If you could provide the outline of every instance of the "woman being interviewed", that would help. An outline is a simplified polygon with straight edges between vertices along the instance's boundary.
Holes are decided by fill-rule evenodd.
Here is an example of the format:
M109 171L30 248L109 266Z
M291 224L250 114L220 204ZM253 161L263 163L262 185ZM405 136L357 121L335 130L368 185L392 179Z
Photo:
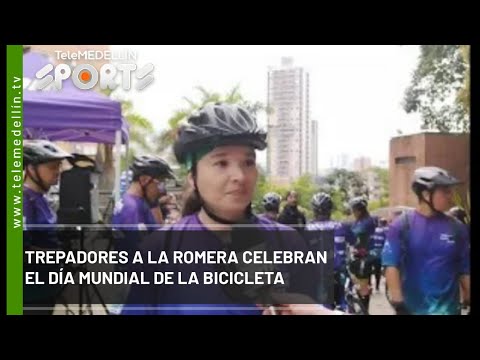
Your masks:
M267 147L266 133L257 126L256 119L241 107L229 104L208 104L188 119L188 125L180 129L174 150L178 162L187 166L189 172L187 180L192 190L185 201L183 217L180 221L155 233L143 245L144 251L193 250L197 251L230 249L236 251L258 247L260 239L270 249L289 251L306 250L306 245L298 233L291 228L254 215L251 210L251 202L253 198L258 174L255 150L263 150ZM124 307L124 314L262 314L263 307L255 305L256 301L246 301L248 289L230 285L204 286L201 282L197 285L177 285L133 286L127 303L138 305L134 308ZM287 291L314 296L314 277L306 275L306 267L300 269L297 264L295 269L289 268ZM172 269L167 265L160 271L171 270L186 274L219 270L210 265L198 264L184 265ZM143 307L137 304L151 305Z

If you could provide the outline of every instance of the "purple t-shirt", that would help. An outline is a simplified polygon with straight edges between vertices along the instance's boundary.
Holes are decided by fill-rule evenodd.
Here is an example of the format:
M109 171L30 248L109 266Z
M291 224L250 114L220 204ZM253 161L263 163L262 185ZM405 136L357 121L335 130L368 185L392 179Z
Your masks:
M58 238L55 233L54 227L57 222L57 215L49 206L47 199L43 193L39 193L25 186L23 189L23 206L24 228L25 231L32 230L24 235L24 246L36 245L35 246L50 248L58 246ZM31 225L50 225L53 227L41 227L29 226Z
M264 213L256 215L260 218L269 220L277 222L278 216L274 219L272 219L267 213Z
M45 249L51 249L58 250L61 246L61 242L55 228L57 221L57 215L50 206L45 195L24 186L23 191L23 206L24 228L23 237L24 249L33 246ZM52 285L46 286L38 284L23 287L23 301L27 304L31 302L39 301L57 294L62 285ZM48 275L49 272L58 272L61 266L57 264L34 264L23 263L24 272L35 272L39 275L39 280L47 284L49 280ZM33 225L43 225L41 226L31 226Z
M344 271L346 266L346 243L349 238L348 230L347 226L339 222L332 220L319 221L315 220L307 224L306 231L308 232L323 231L327 231L334 230L334 267L335 271Z
M376 229L375 223L373 217L368 216L358 220L354 221L351 226L350 230L353 235L351 238L352 243L350 243L351 246L360 247L364 247L368 250L371 246L372 236L375 232L375 227Z
M150 225L157 225L150 208L147 203L143 198L127 193L125 193L122 198L115 207L112 222L113 225L133 225L130 227L119 227L119 229L130 230L145 230Z
M380 258L381 256L384 245L385 244L386 236L388 229L387 227L376 227L375 232L372 236L370 246L370 255L376 258Z
M403 293L407 309L414 314L459 314L459 277L463 274L470 274L470 261L469 236L465 226L459 222L443 214L427 218L415 210L408 214L409 231L407 231L401 217L396 219L390 226L382 256L382 262L384 266L392 266L400 268Z
M133 286L130 291L128 304L144 304L140 306L125 305L123 310L123 314L173 314L177 315L196 314L236 315L251 314L261 314L261 310L253 304L237 304L227 296L222 289L222 285L214 286L199 285L189 286L172 285L166 290L160 286L155 287ZM215 234L204 226L199 219L197 213L183 218L178 223L166 226L155 231L142 245L142 250L154 253L158 251L196 251L219 250L223 248L221 241ZM296 231L287 226L276 223L264 218L254 217L254 224L266 235L265 239L274 249L293 251L297 250L306 251L306 244ZM297 274L299 281L295 283L293 292L300 292L304 289L312 295L314 291L312 287L313 282L311 278ZM183 264L180 271L185 274L192 272L200 273L208 268L208 271L218 271L204 264ZM147 309L141 309L146 303L147 299L160 299L158 303L150 300L154 308ZM179 271L177 264L177 268L164 269L155 268L150 271ZM187 239L184 231L197 231ZM192 299L201 300L191 304ZM292 271L292 277L297 276Z

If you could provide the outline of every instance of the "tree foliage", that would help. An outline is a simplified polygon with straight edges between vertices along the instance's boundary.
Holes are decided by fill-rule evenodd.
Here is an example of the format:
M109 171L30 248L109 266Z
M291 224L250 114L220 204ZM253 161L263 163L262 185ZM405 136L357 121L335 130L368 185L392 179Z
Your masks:
M410 86L406 90L403 103L404 110L408 113L421 113L424 130L436 130L442 132L462 131L468 132L470 128L469 105L469 88L470 84L469 61L469 46L451 45L421 45L421 52L418 65L414 72Z

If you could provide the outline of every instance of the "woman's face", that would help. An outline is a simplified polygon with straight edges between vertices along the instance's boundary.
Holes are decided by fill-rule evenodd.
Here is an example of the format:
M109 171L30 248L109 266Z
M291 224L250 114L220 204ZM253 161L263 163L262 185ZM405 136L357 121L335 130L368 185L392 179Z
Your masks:
M252 200L258 175L255 152L252 148L245 146L222 146L215 149L198 161L196 171L197 177L196 179L197 187L202 198L210 208L221 217L233 220L241 216ZM192 186L194 186L192 177L190 173L189 180Z
M290 205L294 206L298 205L298 195L295 191L291 191L287 198L287 203Z

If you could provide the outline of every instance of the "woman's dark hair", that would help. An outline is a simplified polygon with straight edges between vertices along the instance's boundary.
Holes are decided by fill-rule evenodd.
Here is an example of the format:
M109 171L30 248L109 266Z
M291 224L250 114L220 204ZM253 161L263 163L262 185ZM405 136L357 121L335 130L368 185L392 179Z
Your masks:
M299 195L297 191L295 190L289 190L286 194L285 196L285 200L288 200L288 197L293 193L297 194L297 197L299 197Z
M182 217L194 214L200 211L202 206L202 202L194 188L193 189L187 180L182 194Z

